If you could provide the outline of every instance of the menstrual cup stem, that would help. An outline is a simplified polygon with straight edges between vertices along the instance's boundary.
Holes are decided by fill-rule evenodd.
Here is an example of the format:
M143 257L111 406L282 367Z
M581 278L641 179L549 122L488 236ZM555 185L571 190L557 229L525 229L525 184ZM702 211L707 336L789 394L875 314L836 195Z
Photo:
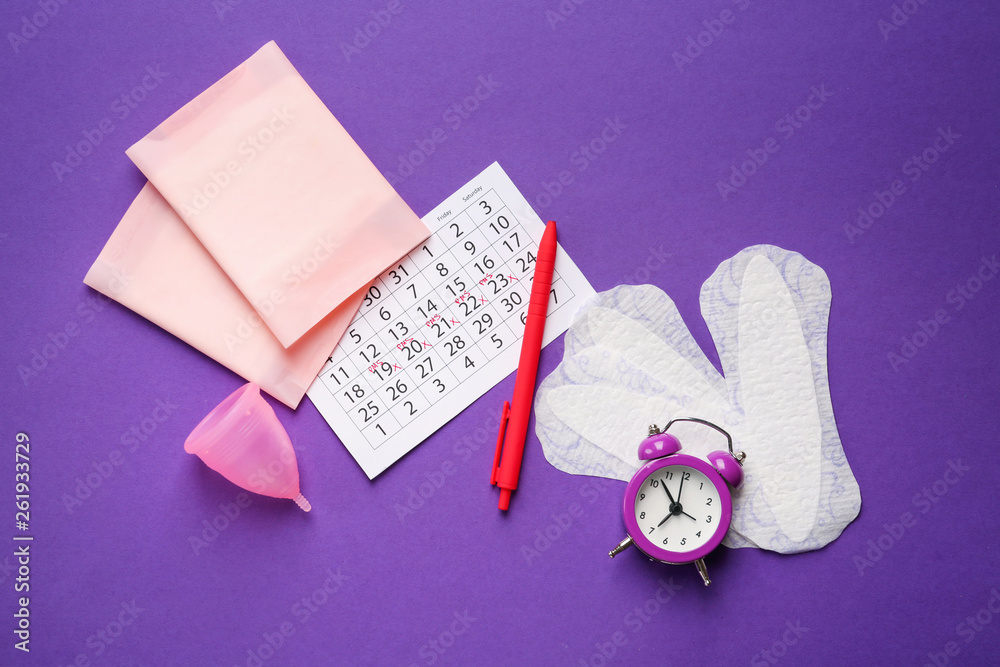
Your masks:
M311 505L307 499L300 493L292 500L304 511L308 513L311 509Z

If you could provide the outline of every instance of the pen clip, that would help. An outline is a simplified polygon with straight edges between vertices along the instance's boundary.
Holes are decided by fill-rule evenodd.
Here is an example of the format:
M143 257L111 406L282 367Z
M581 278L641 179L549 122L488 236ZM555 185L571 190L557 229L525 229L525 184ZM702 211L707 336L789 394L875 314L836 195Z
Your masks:
M510 402L505 400L500 421L500 427L495 454L491 476L491 485L496 485L496 480L499 469L506 428L510 413Z

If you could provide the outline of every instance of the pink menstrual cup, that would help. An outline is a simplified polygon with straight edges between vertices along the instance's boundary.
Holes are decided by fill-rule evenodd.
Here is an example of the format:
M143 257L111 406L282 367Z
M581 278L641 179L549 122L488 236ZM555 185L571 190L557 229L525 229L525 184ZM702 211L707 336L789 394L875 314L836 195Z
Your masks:
M311 505L300 492L296 457L290 439L272 409L260 394L260 388L254 383L248 383L233 393L208 414L189 436L184 446L186 452L197 455L210 467L235 484L253 492L273 497L293 499L303 511L310 511Z

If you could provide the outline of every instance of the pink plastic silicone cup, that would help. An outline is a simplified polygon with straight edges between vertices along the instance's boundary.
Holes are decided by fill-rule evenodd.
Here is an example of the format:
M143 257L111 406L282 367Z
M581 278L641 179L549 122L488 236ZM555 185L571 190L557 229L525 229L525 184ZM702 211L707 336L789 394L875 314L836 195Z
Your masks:
M248 383L229 396L202 420L185 441L184 450L200 457L204 463L238 486L253 492L273 497L293 499L305 512L311 511L311 505L300 492L296 457L290 439L271 407L260 394L260 388L254 383Z

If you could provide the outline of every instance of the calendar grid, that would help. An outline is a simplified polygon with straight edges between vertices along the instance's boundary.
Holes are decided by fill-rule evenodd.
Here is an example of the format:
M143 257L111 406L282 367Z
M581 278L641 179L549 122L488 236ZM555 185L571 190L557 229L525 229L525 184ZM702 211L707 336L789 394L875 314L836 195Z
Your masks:
M348 330L361 338L343 346L343 361L328 362L320 377L333 398L349 412L372 449L377 449L390 431L381 420L393 417L393 430L402 427L422 409L450 394L463 380L490 364L494 353L521 340L524 331L511 329L494 302L499 301L516 324L527 310L537 244L492 187L441 227L453 243L442 248L440 244L424 243L376 279L365 298L358 320L374 312L387 326L362 337L354 323ZM491 198L499 204L479 225L475 225L469 209ZM575 295L556 272L553 279L552 292L561 296L563 304ZM425 255L430 277L416 271L415 255ZM470 370L462 379L448 365L453 359ZM492 225L496 238L489 242L480 227ZM436 303L442 294L453 297L449 303ZM454 249L464 250L468 256L463 262ZM353 371L340 371L348 360ZM562 305L550 302L550 313Z
M358 313L317 379L323 390L310 390L310 396L368 473L365 461L394 460L456 413L516 367L531 290L538 245L545 227L496 164L478 177L491 181L474 188L470 183L460 201L458 192L424 219L433 232L429 238L380 274L368 289ZM592 290L570 259L557 264L551 287L549 318L561 334L572 314L557 315L578 302L579 286ZM391 442L390 453L375 453ZM563 270L571 271L572 281L566 281Z

